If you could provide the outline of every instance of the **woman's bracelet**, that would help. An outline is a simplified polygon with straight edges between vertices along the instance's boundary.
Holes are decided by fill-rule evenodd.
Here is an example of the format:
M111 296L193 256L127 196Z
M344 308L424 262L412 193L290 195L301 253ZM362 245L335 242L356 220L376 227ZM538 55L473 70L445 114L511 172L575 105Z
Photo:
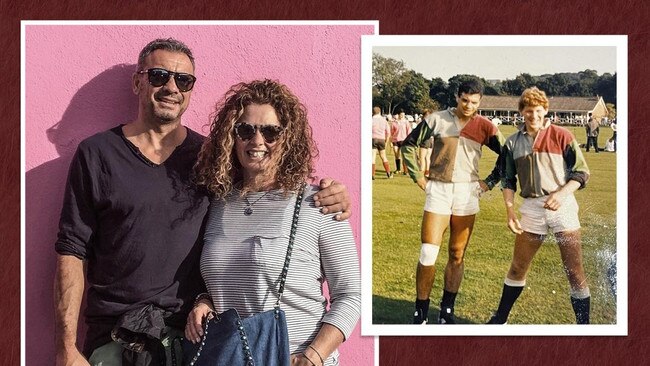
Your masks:
M304 351L302 352L301 353L302 357L303 357L308 360L311 364L311 365L316 366L316 364L306 355Z
M211 296L207 293L202 293L198 295L197 295L195 299L193 304L193 308L197 306L201 300L209 300L211 303Z
M313 346L309 345L307 346L310 348L316 353L319 358L321 362L321 365L324 365L324 361L321 355Z

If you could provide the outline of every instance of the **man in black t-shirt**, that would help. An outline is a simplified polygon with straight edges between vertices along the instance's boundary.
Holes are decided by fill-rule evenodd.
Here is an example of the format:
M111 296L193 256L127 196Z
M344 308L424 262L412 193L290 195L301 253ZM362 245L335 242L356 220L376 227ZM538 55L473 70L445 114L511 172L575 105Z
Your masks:
M142 364L142 358L149 357L149 361L174 358L169 346L180 348L173 338L181 335L195 296L204 289L198 266L202 243L202 228L208 204L207 194L191 183L191 172L204 138L181 124L181 116L188 107L195 80L193 55L186 45L174 39L156 39L145 46L139 56L137 69L133 76L132 87L139 100L138 114L135 121L95 135L81 142L71 162L55 248L58 254L54 293L55 311L56 365ZM350 214L346 187L335 183L319 193L323 212L343 211L337 218L346 219ZM84 288L84 265L88 286L86 306L84 314L88 326L83 356L76 346L77 325ZM144 336L144 352L133 352L134 343L123 331L136 329L144 319L151 323L145 328L153 337ZM321 181L321 187L330 185Z

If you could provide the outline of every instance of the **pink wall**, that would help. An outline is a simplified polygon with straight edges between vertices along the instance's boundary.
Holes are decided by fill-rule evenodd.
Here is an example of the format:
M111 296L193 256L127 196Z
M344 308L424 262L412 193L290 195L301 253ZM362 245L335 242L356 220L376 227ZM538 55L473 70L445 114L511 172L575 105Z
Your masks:
M374 33L371 25L320 25L86 25L28 25L25 32L25 208L26 340L26 365L51 365L54 356L52 287L55 263L54 244L68 165L79 141L95 133L131 120L136 116L137 101L130 88L130 81L140 49L150 40L161 37L173 37L185 42L195 52L197 81L190 107L183 117L184 124L203 134L214 104L231 84L261 78L273 78L287 84L307 106L310 120L320 151L316 174L338 178L348 186L354 205L352 223L356 240L360 244L360 150L358 145L360 132L360 35ZM341 348L343 364L373 365L373 338L361 337L358 325L353 335Z

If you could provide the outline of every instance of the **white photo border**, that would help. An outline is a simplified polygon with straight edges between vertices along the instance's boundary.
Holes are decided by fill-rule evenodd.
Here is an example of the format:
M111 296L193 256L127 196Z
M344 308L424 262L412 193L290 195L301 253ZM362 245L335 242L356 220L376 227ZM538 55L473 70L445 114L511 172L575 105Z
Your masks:
M221 25L236 26L242 25L267 26L302 26L317 25L321 26L328 25L338 26L345 25L351 26L362 25L368 25L373 26L375 35L379 35L379 20L230 20L208 21L172 20L47 20L21 20L20 58L21 66L21 91L20 118L21 134L20 139L21 145L20 149L21 189L21 210L20 214L21 220L20 232L21 238L20 258L21 272L20 283L21 293L20 298L21 308L20 321L21 325L20 338L21 343L20 352L21 365L25 365L26 339L25 321L26 317L25 311L26 305L26 274L25 235L26 231L25 224L25 178L26 174L25 135L25 99L26 95L25 86L25 38L27 26L43 26L60 25L64 26L77 25L98 25L102 26L125 25L168 25L217 26ZM379 343L378 338L374 337L374 358L373 362L374 366L379 365ZM363 226L359 235L363 238Z
M361 206L362 218L361 222L362 294L362 316L361 333L365 336L521 336L622 336L628 335L628 192L628 130L627 123L618 124L617 138L622 148L617 150L617 234L617 273L616 324L564 325L483 325L458 324L453 326L427 326L407 324L373 324L372 287L372 177L366 173L372 163L372 156L370 150L365 148L371 143L371 124L365 123L368 113L372 108L372 47L394 46L448 47L452 45L456 47L532 47L566 46L573 47L616 47L617 99L617 119L628 122L628 66L627 35L450 35L446 36L400 35L398 36L362 36L362 58L361 117L362 124L360 145L362 150L361 173Z

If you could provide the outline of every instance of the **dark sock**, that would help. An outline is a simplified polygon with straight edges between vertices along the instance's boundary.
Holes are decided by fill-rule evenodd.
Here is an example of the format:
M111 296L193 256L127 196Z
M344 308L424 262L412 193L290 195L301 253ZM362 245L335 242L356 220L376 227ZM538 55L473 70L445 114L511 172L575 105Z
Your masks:
M415 304L415 308L418 315L417 316L418 319L414 319L414 324L417 321L418 324L427 319L429 307L430 299L422 300L416 298Z
M455 301L457 294L458 293L453 293L446 290L443 290L443 296L440 304L441 308L454 308Z
M518 298L523 290L523 286L510 286L504 283L501 299L497 311L495 315L497 321L504 323L506 322L510 312L515 302Z
M572 306L576 315L576 320L577 324L589 324L590 320L590 297L582 299L578 299L571 297Z
M401 171L401 159L397 159L395 160L396 164L396 171L399 172Z

